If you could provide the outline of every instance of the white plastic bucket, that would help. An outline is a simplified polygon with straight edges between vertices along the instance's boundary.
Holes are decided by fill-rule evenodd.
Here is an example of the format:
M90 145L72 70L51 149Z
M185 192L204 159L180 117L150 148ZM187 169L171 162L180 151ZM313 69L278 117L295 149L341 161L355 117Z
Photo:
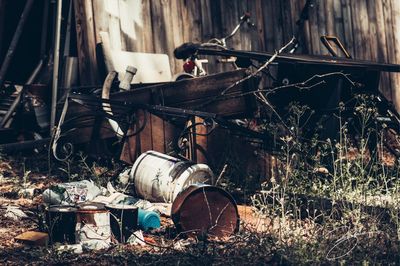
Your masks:
M214 176L210 168L204 164L195 164L191 162L181 160L155 151L147 151L138 157L133 166L130 173L130 180L134 182L136 193L146 199L155 202L165 202L169 203L173 201L180 192L191 184L200 183L206 183L212 181Z

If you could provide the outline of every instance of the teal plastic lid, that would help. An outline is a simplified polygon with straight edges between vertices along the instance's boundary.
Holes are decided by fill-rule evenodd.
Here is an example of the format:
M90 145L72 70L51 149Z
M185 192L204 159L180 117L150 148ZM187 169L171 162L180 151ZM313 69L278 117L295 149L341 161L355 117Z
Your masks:
M159 228L161 226L159 214L153 211L147 211L139 208L138 211L138 222L139 228L143 230L143 231L147 231L153 229Z

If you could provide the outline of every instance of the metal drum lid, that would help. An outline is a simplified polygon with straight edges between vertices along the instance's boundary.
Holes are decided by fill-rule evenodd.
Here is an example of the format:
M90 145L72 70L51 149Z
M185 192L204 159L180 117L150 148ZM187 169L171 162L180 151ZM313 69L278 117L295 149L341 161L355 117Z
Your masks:
M178 230L185 232L197 234L206 234L212 236L221 237L230 236L238 230L239 226L239 217L236 203L232 196L229 193L222 189L214 186L206 185L191 185L179 194L178 195L172 205L171 214L172 219Z
M92 202L86 202L78 205L78 212L82 213L83 212L101 212L106 211L105 206L106 205L102 203Z

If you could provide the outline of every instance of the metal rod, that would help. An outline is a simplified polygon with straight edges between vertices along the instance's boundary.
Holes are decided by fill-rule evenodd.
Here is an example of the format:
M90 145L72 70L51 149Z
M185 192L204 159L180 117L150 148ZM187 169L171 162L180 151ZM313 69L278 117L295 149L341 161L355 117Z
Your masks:
M5 77L6 73L8 69L14 54L16 48L22 33L25 24L31 9L33 5L34 0L28 0L21 15L20 20L18 24L12 40L4 60L1 66L0 71L0 88L4 85Z
M50 130L50 134L52 135L55 122L56 113L57 97L58 84L59 68L59 64L60 42L61 23L62 15L62 0L58 0L57 3L57 16L55 32L54 58L53 80L52 87L52 96L51 109Z

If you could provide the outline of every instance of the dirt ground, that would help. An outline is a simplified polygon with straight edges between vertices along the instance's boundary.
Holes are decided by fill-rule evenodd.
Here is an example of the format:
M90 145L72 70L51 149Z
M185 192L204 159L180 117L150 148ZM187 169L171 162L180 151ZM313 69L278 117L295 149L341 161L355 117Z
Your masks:
M59 245L34 247L16 241L15 237L26 231L44 231L41 227L43 216L43 202L41 193L51 185L63 181L53 176L48 176L46 172L29 172L21 166L20 162L4 162L0 162L0 265L101 265L127 264L152 265L204 265L233 264L238 265L249 264L262 264L274 262L280 264L282 258L275 258L270 248L274 245L266 245L260 250L259 243L260 237L252 233L255 229L264 230L266 226L266 221L255 218L251 207L238 206L242 221L246 221L246 225L242 222L240 233L227 239L199 239L184 237L178 237L172 222L169 218L162 217L162 228L154 233L144 234L145 245L117 244L106 250L87 252L76 254L70 251L61 251ZM25 213L27 217L17 218L7 217L6 213L9 206L14 206ZM273 241L267 237L267 241Z

